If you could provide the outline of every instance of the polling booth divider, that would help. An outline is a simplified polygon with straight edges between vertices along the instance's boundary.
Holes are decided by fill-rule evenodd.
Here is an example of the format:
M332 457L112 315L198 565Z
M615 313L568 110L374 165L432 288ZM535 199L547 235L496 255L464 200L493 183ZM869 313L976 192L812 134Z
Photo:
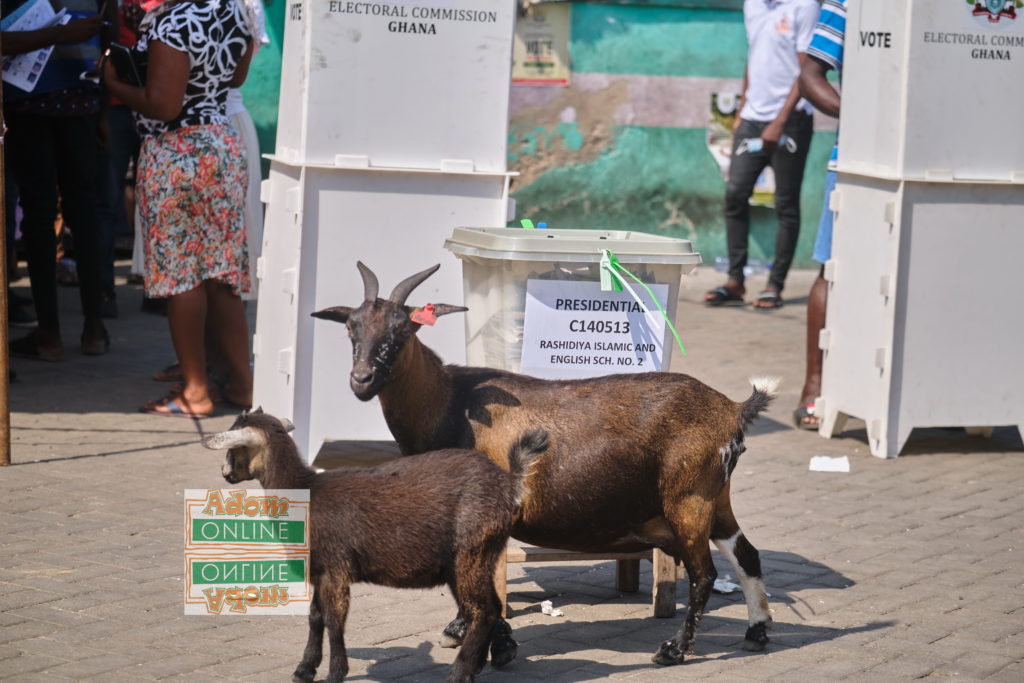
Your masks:
M342 327L310 318L311 312L334 305L358 305L364 296L355 261L367 263L385 287L438 262L443 267L414 293L425 302L461 303L464 285L457 263L443 245L456 225L504 227L512 217L507 166L507 126L512 48L516 3L509 0L446 0L442 3L393 0L387 3L355 3L326 0L298 0L288 5L285 23L277 141L261 196L267 204L262 252L256 268L260 286L254 340L254 405L295 423L294 439L306 460L312 463L326 442L379 441L392 439L377 403L357 401L348 385L352 349ZM510 557L543 560L619 559L620 588L637 591L640 557L651 558L655 567L655 614L666 617L675 612L675 561L657 551L627 557L604 554L583 555L528 547L512 549ZM446 324L423 330L420 338L450 363L466 362L466 339L461 324ZM495 582L505 598L504 565Z
M278 132L269 175L262 188L266 208L263 250L256 270L261 283L254 342L254 404L292 419L296 426L294 436L305 458L312 463L325 441L378 441L392 438L377 403L361 403L348 388L351 348L343 329L311 319L312 311L335 305L358 305L364 294L355 261L364 261L387 284L440 262L446 265L416 293L427 301L460 302L462 295L461 279L442 243L456 224L504 226L510 217L509 176L506 166L507 118L515 4L501 0L453 0L441 4L397 0L387 3L353 3L324 0L298 0L288 5L284 30ZM465 361L464 337L457 325L440 325L422 332L423 341L437 350L448 363Z
M883 3L850 0L848 8L839 139L838 180L828 204L835 214L832 254L824 269L829 284L827 320L819 341L824 354L821 398L816 403L823 437L841 432L849 415L864 419L871 453L880 457L897 457L914 427L962 427L987 436L995 425L1024 425L1024 367L1019 358L1024 319L1013 299L1024 241L1024 136L997 113L1024 109L1024 89L1010 85L1024 80L1024 16L1004 2L934 2L927 0L892 0Z

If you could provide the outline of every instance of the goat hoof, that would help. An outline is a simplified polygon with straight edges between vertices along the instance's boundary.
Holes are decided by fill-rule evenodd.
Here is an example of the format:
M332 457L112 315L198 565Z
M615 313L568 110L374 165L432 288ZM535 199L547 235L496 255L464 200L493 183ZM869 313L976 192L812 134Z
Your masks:
M296 669L291 678L293 683L313 683L315 676L315 669L306 669L301 667Z
M664 641L661 645L656 654L652 657L652 661L658 665L667 666L675 665L683 663L684 659L684 652L672 641Z
M491 654L491 665L495 668L502 668L511 662L517 657L518 651L518 643L506 633L496 633L493 637L490 650Z
M448 648L456 648L461 646L467 629L467 623L465 619L458 617L448 624L443 631L439 643L441 647Z
M761 623L755 624L749 627L745 635L745 640L742 646L744 650L752 652L759 652L764 650L769 640L766 632L766 628L770 627L770 622L768 623Z
M449 635L443 632L439 641L439 645L444 648L457 648L461 646L462 640Z

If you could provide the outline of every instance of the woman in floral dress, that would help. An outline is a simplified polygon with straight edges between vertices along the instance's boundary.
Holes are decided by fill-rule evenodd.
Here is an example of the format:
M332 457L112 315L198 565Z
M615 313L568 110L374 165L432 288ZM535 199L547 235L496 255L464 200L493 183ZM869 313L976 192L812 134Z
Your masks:
M168 323L184 382L182 388L141 407L144 412L167 416L206 417L213 413L204 348L204 330L208 316L229 364L230 381L225 391L227 401L241 405L251 404L252 381L244 304L238 293L249 289L249 269L243 212L247 173L246 153L225 112L227 89L243 84L255 46L238 0L185 0L163 4L144 18L138 48L149 53L145 84L140 88L119 80L109 59L102 65L106 89L134 110L142 141L136 188L145 243L145 288L147 297L168 297Z

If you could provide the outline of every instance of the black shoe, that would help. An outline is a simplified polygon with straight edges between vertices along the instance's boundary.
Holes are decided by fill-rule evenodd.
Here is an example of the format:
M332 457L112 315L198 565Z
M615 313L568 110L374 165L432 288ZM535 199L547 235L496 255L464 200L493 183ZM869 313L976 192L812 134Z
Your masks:
M8 321L10 327L27 328L35 328L38 324L35 314L27 308L20 305L10 304L8 311Z
M80 340L82 351L85 355L102 355L111 349L111 335L100 325L86 323L85 329Z

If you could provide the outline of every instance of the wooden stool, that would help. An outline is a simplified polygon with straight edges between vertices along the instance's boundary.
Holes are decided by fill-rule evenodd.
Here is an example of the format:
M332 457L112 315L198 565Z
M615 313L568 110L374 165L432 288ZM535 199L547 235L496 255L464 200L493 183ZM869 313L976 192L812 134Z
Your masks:
M598 560L616 560L616 589L626 593L639 591L640 560L644 559L653 562L653 585L652 598L653 616L660 618L674 617L676 610L676 591L677 567L674 558L657 549L647 551L627 553L587 553L531 546L521 546L509 543L495 573L495 588L502 602L502 616L506 616L507 578L507 564L527 562L564 562Z

